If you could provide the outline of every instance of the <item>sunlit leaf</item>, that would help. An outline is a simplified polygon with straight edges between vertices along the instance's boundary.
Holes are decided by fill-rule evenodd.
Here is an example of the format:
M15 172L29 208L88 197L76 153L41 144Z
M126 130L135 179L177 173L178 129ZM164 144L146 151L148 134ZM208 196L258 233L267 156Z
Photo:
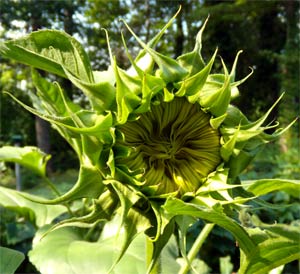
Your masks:
M8 208L17 212L36 224L39 227L52 222L56 218L63 213L67 211L65 207L61 205L44 205L37 203L31 201L25 198L23 194L17 191L8 188L0 187L0 204L4 207ZM26 194L27 197L33 200L36 199L40 199L39 197L32 195Z
M258 180L251 180L253 181L244 180L243 183L245 185L245 189L249 192L250 192L257 196L261 196L268 193L275 191L285 191L289 193L291 195L299 199L300 195L300 182L299 180L277 179L260 179Z
M42 274L59 274L64 273L73 274L92 273L90 274L108 273L115 260L119 255L121 251L120 238L115 236L118 229L118 225L112 225L108 223L103 232L105 235L96 242L89 242L84 239L84 230L69 228L64 228L58 229L48 234L40 240L40 236L49 228L46 227L37 234L34 240L33 248L29 255L30 260ZM146 237L142 234L138 234L135 238L118 264L112 269L110 273L117 274L132 273L139 274L143 274L147 273L146 251ZM166 247L162 256L162 262L169 263L166 266L162 265L162 272L166 268L169 272L165 273L177 273L178 267L175 258L174 250L170 247ZM174 246L173 240L170 244Z
M198 206L194 204L190 203L184 203L183 201L173 198L169 198L166 203L163 207L168 214L174 215L186 215L200 218L205 220L216 224L224 228L232 233L238 242L240 247L246 254L250 254L252 249L255 247L255 244L246 232L240 225L220 211L213 208L207 208L203 206Z
M18 251L4 247L0 246L0 273L3 274L14 274L16 270L25 258L24 254Z
M93 82L93 76L90 65L89 59L82 46L76 39L64 32L53 30L41 30L32 33L22 38L8 41L0 44L0 53L5 57L13 59L36 68L44 70L61 76L66 77L63 67L69 71L75 76L87 82Z
M221 257L220 260L220 273L223 274L231 274L233 270L233 263L232 265L230 256L225 256L227 257Z
M260 222L254 222L254 225L258 225L258 227L246 229L247 231L255 242L256 246L248 256L242 255L239 273L244 274L256 273L261 274L267 273L272 269L296 260L300 260L300 254L299 250L300 244L300 233L299 226L280 224L267 225Z
M34 202L43 204L52 205L60 204L82 198L98 198L103 191L104 187L102 180L101 173L95 168L91 166L86 166L82 165L80 169L79 176L76 183L74 185L69 191L62 195L57 198L50 200L38 197L34 197L22 194L27 198Z
M39 149L35 147L26 146L26 147L5 146L0 148L0 161L9 162L14 162L22 165L31 170L35 173L42 176L45 176L46 170L47 161L50 159L50 155L48 155L44 153Z

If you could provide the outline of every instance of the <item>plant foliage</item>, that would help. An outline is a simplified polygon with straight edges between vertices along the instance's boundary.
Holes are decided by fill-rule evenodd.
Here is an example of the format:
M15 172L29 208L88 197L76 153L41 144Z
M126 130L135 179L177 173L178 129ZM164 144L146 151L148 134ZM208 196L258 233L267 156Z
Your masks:
M31 95L34 107L24 104L12 94L8 94L30 112L50 122L75 151L81 164L77 182L69 191L51 200L1 188L1 204L31 215L39 229L28 257L41 273L76 273L101 271L115 273L126 270L130 273L173 273L180 268L172 251L174 232L178 235L180 255L185 259L185 264L190 268L192 257L188 257L185 243L187 230L198 218L226 229L234 236L241 254L239 273L265 273L279 266L300 258L299 249L300 232L293 226L278 224L266 225L248 213L263 203L259 196L278 190L299 193L299 180L259 180L240 183L239 175L265 144L277 138L293 124L284 129L276 129L277 123L268 123L267 118L280 99L257 121L251 122L231 102L239 93L239 87L251 74L240 80L234 79L239 52L230 71L221 59L222 71L213 74L212 69L216 57L217 49L208 62L204 61L201 55L203 33L206 22L198 33L194 50L175 59L157 52L155 47L166 30L176 18L177 13L147 45L123 22L141 47L141 51L135 59L129 54L124 38L124 46L132 66L129 70L120 69L111 51L107 34L111 64L107 71L93 71L83 46L72 37L63 32L54 30L41 30L19 39L7 41L0 45L0 51L2 55L32 67L32 78L38 93ZM0 160L19 162L46 179L45 166L48 157L30 147L19 148L1 147ZM38 70L43 70L68 79L83 92L89 103L88 108L83 108L69 99L65 90L56 82L52 83L46 77L42 77ZM196 111L203 120L183 119L189 111ZM95 242L86 233L95 229L103 231ZM211 133L217 141L212 153L209 148L213 141L207 136L206 131ZM153 137L157 138L157 132L161 132L158 144L154 150ZM60 218L58 223L48 225L54 218ZM74 207L75 201L80 201L81 209ZM147 123L146 117L153 117L153 123ZM200 129L193 135L193 126ZM193 161L195 155L202 161ZM106 230L114 233L106 236ZM183 265L180 273L186 273ZM139 119L146 122L138 125ZM136 144L141 140L141 148ZM194 186L184 188L188 184ZM213 164L208 164L214 158Z

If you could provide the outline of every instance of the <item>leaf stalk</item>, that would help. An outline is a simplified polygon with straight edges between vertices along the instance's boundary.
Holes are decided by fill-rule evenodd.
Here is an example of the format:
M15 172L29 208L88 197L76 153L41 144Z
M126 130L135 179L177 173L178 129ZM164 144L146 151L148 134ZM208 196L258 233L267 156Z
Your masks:
M192 247L189 252L187 257L187 261L185 261L178 274L184 274L188 273L192 261L194 260L202 246L204 242L213 228L215 224L214 223L210 223L205 225L201 232L198 236Z

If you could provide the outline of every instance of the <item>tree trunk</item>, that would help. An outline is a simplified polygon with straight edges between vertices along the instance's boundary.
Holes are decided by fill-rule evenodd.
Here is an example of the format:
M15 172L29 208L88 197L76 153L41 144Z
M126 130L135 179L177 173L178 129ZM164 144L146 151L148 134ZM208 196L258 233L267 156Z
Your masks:
M51 154L51 144L50 131L51 127L49 123L49 122L46 121L37 116L36 115L35 121L36 139L37 147L45 153L47 154ZM40 25L39 18L40 18L39 13L32 13L31 23L32 29L32 31L36 31L41 28L41 23ZM50 160L47 165L47 172L48 174L53 172L52 161ZM45 75L44 71L39 71L41 75Z
M66 2L66 4L64 8L64 31L69 34L72 35L74 31L74 24L73 19L74 9L72 1L68 2ZM74 98L73 97L73 87L71 81L65 78L63 78L61 82L61 85L70 99Z
M185 39L183 31L183 15L184 5L184 1L179 1L180 6L181 4L182 10L177 16L176 21L177 33L176 31L175 46L174 50L175 52L175 56L177 57L181 55L183 51L184 43L184 39Z
M44 152L48 154L52 153L51 152L50 133L49 135L50 129L50 124L46 121L40 118L41 117L36 117L35 121L35 125L37 140L37 146Z

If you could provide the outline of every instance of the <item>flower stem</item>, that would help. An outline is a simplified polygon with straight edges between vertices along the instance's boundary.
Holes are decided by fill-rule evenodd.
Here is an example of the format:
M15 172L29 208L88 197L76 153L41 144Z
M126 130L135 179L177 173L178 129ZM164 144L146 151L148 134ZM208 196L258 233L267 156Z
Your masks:
M154 246L152 241L147 237L146 240L146 255L147 269L148 267L147 272L149 274L159 274L160 272L161 265L160 264L160 258L158 258L157 263L156 261L152 268L150 268L152 265L152 259L154 250Z
M187 260L181 268L178 274L186 274L189 270L191 263L195 258L203 244L206 239L213 228L215 224L206 224L197 238L189 252L187 256L188 262Z

